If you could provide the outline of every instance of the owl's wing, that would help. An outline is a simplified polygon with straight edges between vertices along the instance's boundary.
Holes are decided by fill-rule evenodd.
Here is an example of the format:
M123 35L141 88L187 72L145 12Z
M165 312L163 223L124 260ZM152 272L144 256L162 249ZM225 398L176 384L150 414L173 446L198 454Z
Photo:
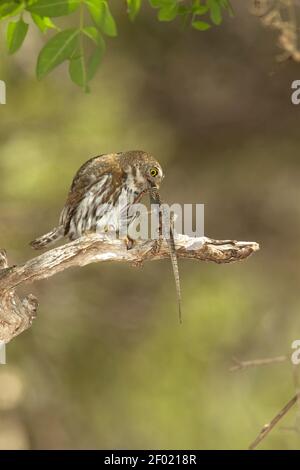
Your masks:
M68 231L70 222L74 213L81 202L86 198L92 197L97 193L98 195L97 204L104 204L111 199L112 195L116 190L117 186L121 185L122 177L122 172L119 165L115 161L112 155L103 155L105 156L96 157L85 163L78 171L74 178L64 207L61 213L59 225L63 225L65 229L65 235Z

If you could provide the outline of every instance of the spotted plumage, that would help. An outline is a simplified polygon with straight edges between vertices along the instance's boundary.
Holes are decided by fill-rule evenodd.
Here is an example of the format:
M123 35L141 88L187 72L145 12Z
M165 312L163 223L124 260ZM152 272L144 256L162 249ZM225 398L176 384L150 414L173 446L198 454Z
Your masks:
M61 213L58 226L47 234L31 242L32 248L41 249L64 237L74 240L89 232L97 232L101 233L116 229L120 218L125 216L130 206L138 202L143 195L153 187L158 188L163 178L163 172L158 162L150 155L141 151L132 151L128 152L101 155L87 161L78 171L74 178L64 207ZM150 171L157 168L157 176L151 176Z

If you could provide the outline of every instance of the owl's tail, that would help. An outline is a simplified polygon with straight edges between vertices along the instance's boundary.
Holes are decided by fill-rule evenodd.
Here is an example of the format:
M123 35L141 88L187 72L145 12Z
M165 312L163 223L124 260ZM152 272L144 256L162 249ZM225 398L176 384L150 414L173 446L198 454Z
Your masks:
M55 228L51 231L36 239L31 242L30 241L30 246L37 250L42 249L47 246L50 245L60 239L64 236L64 230L63 226L60 226Z

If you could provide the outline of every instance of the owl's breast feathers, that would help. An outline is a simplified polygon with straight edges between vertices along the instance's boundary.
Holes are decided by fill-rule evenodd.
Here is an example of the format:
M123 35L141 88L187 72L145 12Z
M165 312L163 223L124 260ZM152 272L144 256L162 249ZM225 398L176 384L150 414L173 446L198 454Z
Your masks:
M68 196L67 200L60 217L60 224L64 226L64 234L72 239L77 238L87 231L102 231L107 224L112 220L112 226L116 224L117 220L123 217L129 206L138 201L146 190L145 181L139 168L134 165L124 165L124 160L119 156L122 154L108 154L92 158L88 161L79 169L74 178Z

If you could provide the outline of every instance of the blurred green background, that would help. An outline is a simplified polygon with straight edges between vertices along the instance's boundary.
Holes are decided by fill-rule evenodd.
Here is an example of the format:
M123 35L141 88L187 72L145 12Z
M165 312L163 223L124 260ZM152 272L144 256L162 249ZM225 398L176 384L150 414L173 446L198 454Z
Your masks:
M228 265L217 265L186 261L180 261L183 296L184 323L179 327L173 277L169 261L149 263L140 270L122 264L104 264L66 271L50 279L20 289L20 294L33 292L40 301L38 316L32 328L7 345L7 366L0 366L0 448L25 449L59 448L144 449L229 449L246 448L262 427L295 393L292 367L286 363L231 373L232 358L249 359L291 354L291 341L300 338L300 206L300 165L299 152L300 108L291 104L291 81L300 78L300 65L289 61L276 63L276 34L264 29L257 18L249 14L247 2L232 1L237 16L204 33L181 29L178 23L158 23L153 10L145 7L134 24L130 24L120 1L112 5L119 27L119 36L108 41L108 49L101 68L91 85L92 94L85 94L69 81L65 66L61 67L39 83L34 77L34 65L44 39L32 28L20 52L8 58L1 43L0 78L7 82L7 104L0 107L1 124L0 129L0 246L7 249L10 264L20 263L35 255L28 245L29 241L55 226L74 173L85 160L96 154L141 148L156 156L167 174L161 192L168 202L204 202L206 235L215 238L252 240L261 243L261 251L245 262ZM285 428L295 425L296 407L260 446L267 449L300 449L300 435Z

